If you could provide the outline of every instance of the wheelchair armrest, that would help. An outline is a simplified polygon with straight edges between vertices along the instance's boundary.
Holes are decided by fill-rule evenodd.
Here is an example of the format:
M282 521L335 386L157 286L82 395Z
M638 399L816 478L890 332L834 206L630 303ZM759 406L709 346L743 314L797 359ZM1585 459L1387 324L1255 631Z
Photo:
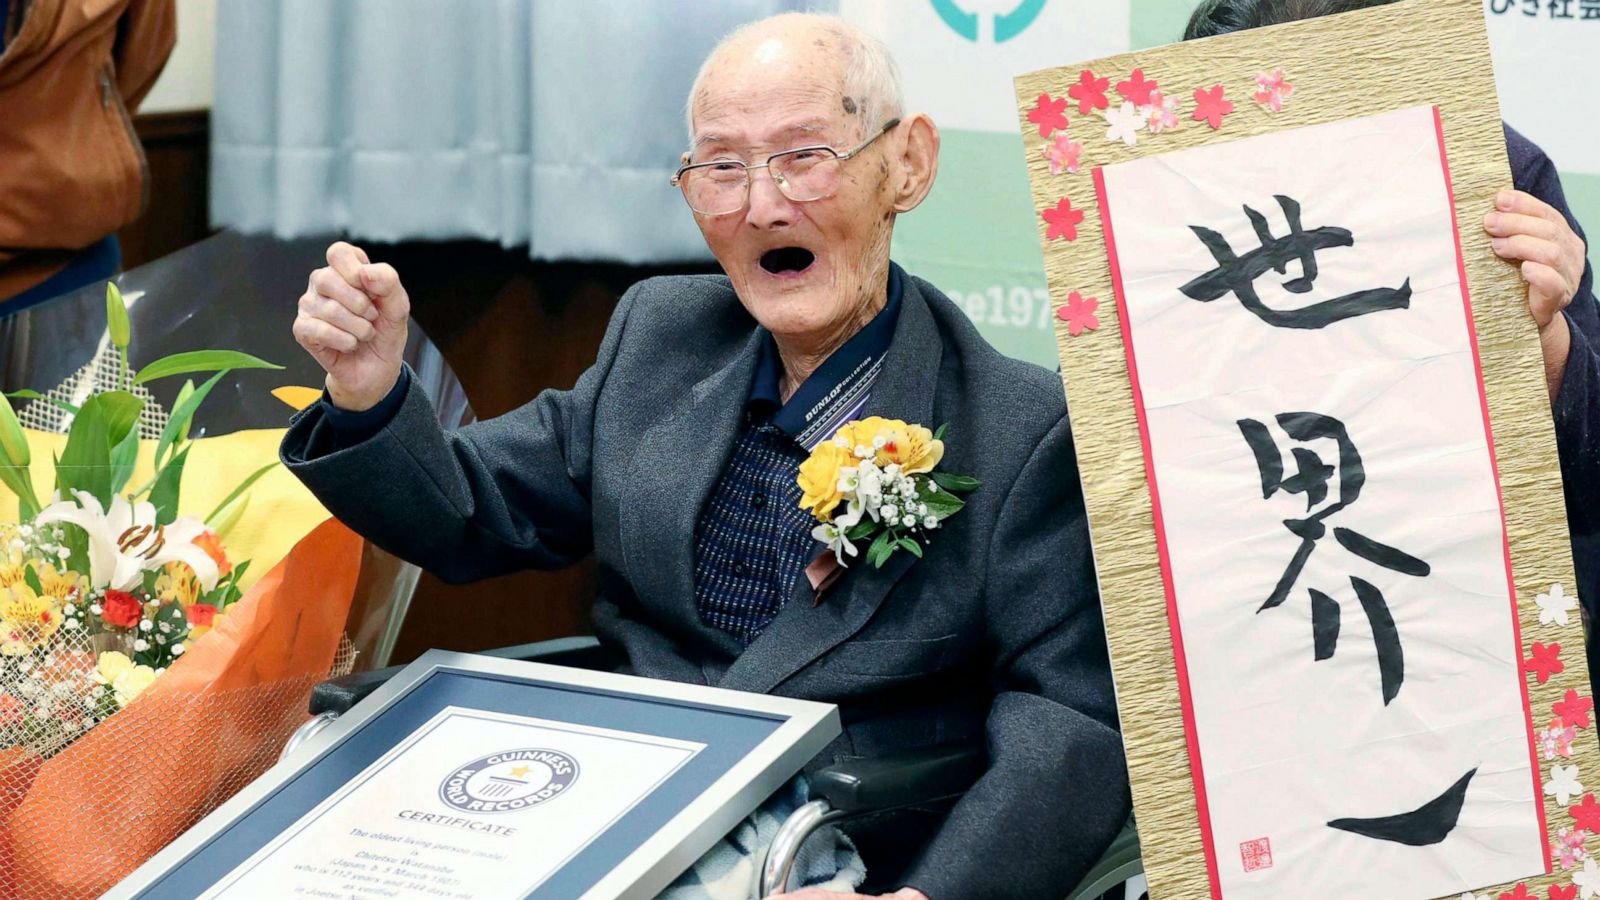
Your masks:
M556 639L484 651L481 655L579 668L604 670L615 668L620 661L613 652L603 647L594 636L581 636ZM310 704L311 715L318 715L327 712L341 714L372 693L405 668L401 665L357 673L321 682L313 688Z
M966 791L986 769L987 754L981 745L946 745L887 756L847 760L822 769L810 776L811 796L824 798L835 810L849 814L895 809L954 797Z

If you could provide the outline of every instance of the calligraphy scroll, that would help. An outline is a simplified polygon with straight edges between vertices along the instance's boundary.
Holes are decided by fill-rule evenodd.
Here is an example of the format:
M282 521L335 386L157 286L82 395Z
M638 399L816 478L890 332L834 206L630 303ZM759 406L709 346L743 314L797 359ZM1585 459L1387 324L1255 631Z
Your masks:
M1151 897L1456 897L1473 890L1541 897L1583 884L1588 816L1579 765L1600 777L1589 705L1552 430L1538 342L1514 268L1494 258L1480 224L1496 190L1510 187L1479 6L1467 0L1413 0L1390 7L1111 58L1018 78L1019 102L1118 688Z

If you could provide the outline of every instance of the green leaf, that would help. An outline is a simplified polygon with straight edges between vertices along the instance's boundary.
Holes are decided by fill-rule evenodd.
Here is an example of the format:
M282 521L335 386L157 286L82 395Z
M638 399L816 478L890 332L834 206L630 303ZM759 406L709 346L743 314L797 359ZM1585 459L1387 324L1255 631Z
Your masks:
M934 472L929 475L943 490L969 492L981 486L981 481L972 477L939 472Z
M870 519L865 517L846 532L846 536L852 543L863 539L870 535L879 525Z
M894 549L894 540L889 530L885 529L879 533L877 537L867 551L866 558L875 568L880 568L892 553Z
M914 539L907 537L902 537L897 542L898 546L908 551L918 558L923 558L923 551L921 545Z
M111 456L111 491L113 495L120 493L130 479L137 461L139 445L139 433L137 427L129 430L124 438L113 448Z
M70 552L65 564L71 571L86 575L91 574L91 563L89 553L90 540L87 531L77 524L61 522L49 527L61 528L64 536L61 542Z
M260 359L251 355L235 351L205 350L178 353L157 360L141 368L132 382L137 386L151 381L176 375L232 369L267 369L280 370L284 367Z
M81 411L79 407L34 391L25 389L3 395L13 399L36 400L43 400L74 415Z
M114 391L94 395L87 400L71 427L66 445L57 463L56 486L63 496L69 496L72 490L83 490L93 495L105 506L109 506L112 493L113 466L112 453L134 427L143 408L143 401L128 392Z
M0 463L26 468L31 463L31 452L25 434L8 399L0 399Z
M182 475L190 447L184 447L160 472L153 483L148 499L155 506L157 522L162 525L171 524L177 516Z
M224 499L218 505L206 518L207 523L212 520L230 503L247 490L260 478L279 464L275 461L267 464L250 475Z
M934 434L934 439L942 441L945 434L949 426L949 423L944 423L937 428Z
M191 380L186 382L184 390L180 391L167 423L160 437L155 456L155 464L158 469L163 465L167 454L177 444L187 439L192 419L199 406L220 380L230 369L217 372L196 391Z
M23 569L24 582L33 590L36 595L43 596L44 589L37 573L32 565L26 565Z
M112 282L108 281L106 287L106 303L108 330L112 343L120 350L125 350L129 345L131 337L131 327L126 305L118 287Z
M19 513L23 522L31 519L39 511L39 503L32 487L30 470L31 454L25 435L8 400L0 399L0 482L6 485L19 499Z
M927 505L929 514L940 520L950 517L961 510L965 505L965 501L951 493L942 491L921 498L921 502Z
M29 469L0 463L0 482L12 491L19 498L19 521L28 521L35 517L41 509L39 502L32 486Z

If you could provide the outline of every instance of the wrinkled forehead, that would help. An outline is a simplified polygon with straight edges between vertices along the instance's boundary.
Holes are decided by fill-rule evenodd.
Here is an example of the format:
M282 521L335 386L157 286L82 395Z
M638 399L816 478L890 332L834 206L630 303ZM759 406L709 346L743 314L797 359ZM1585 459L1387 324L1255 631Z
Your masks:
M771 38L758 43L735 45L724 49L710 65L693 99L692 114L695 147L716 143L738 147L768 147L803 138L824 142L845 138L854 124L848 111L855 103L845 104L845 68L842 54L824 42L809 53L800 52L791 39Z

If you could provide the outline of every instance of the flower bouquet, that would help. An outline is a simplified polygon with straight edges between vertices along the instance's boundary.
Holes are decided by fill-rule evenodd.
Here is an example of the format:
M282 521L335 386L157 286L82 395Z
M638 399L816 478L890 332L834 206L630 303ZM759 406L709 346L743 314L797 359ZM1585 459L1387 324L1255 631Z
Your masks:
M20 392L0 398L0 483L16 497L17 521L0 521L0 898L97 896L271 764L288 733L301 721L308 689L335 668L359 562L360 540L332 521L303 538L282 562L252 584L249 559L232 560L225 542L247 513L253 487L278 464L258 465L201 518L183 505L184 473L210 475L210 444L227 438L191 439L190 426L199 407L229 370L282 368L237 351L207 350L170 355L135 370L129 368L130 319L117 288L107 285L107 316L113 362L110 388L75 394ZM12 400L51 404L71 418L66 437L23 428ZM159 379L200 374L209 378L185 383L167 415L142 386ZM53 485L45 501L35 478L53 460ZM85 855L82 842L92 833L96 852Z

